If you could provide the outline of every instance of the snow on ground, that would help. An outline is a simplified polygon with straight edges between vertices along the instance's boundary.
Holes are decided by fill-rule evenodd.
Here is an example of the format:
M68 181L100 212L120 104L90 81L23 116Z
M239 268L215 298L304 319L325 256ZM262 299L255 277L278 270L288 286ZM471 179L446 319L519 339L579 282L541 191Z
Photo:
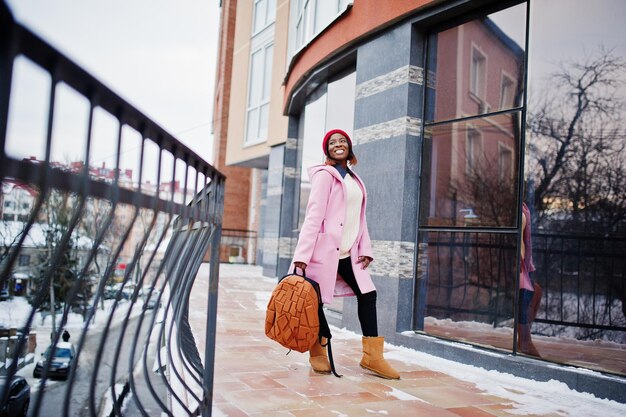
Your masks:
M384 357L403 362L407 368L417 366L442 373L473 384L479 389L489 394L509 399L515 408L506 412L516 415L544 415L553 413L560 416L611 417L626 416L626 405L612 400L600 399L592 394L578 392L571 389L564 383L554 380L545 382L522 378L510 374L478 367L445 359L408 348L386 344ZM338 328L331 326L334 339L350 339L361 340L361 335L343 328Z
M22 328L26 323L31 312L32 307L24 297L13 297L12 299L0 302L0 327L11 328ZM34 316L31 325L31 332L37 333L37 345L35 353L35 358L39 357L40 353L44 352L51 341L50 336L52 328L52 319L51 315L44 316L38 311ZM100 305L89 327L90 332L98 331L105 325L112 310L115 300L104 300L104 310ZM79 314L69 313L67 318L67 322L64 328L70 333L72 340L78 340L79 335L84 327L83 317ZM124 320L131 305L130 301L122 300L117 306L112 324L119 322ZM141 314L143 303L140 298L132 307L131 317ZM56 325L58 326L62 318L62 314L56 314Z

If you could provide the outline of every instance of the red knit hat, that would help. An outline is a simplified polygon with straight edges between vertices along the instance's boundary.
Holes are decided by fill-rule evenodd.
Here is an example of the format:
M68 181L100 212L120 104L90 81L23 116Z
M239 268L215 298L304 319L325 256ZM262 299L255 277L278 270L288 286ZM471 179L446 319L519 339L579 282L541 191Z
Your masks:
M333 134L338 133L342 135L347 139L349 147L349 150L351 153L352 149L352 143L351 139L348 134L344 131L340 129L334 129L327 132L324 137L322 145L323 151L326 156L330 156L328 154L328 142Z

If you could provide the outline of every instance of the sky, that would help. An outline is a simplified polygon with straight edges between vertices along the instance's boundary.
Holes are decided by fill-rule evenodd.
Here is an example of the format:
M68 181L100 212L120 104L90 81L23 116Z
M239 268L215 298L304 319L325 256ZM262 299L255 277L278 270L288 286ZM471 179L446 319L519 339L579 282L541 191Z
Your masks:
M218 38L220 8L218 0L106 0L7 0L9 7L18 21L43 38L161 126L208 162L212 162L212 112ZM22 58L14 66L12 109L6 149L11 156L42 156L44 147L41 142L47 108L46 95L49 90L49 81L44 73ZM83 150L73 138L80 138L86 131L87 102L63 85L59 90L57 99L60 104L55 118L56 130L53 134L52 160L76 160ZM105 111L95 114L93 165L113 166L115 151L113 145L116 129L114 121Z

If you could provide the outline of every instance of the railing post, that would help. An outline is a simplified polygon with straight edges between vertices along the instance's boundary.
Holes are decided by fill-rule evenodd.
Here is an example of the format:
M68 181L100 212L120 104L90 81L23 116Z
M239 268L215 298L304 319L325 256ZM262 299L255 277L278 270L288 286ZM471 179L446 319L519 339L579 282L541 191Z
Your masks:
M8 121L8 116L10 101L13 63L15 52L14 42L15 30L15 23L12 15L4 1L0 5L0 178L4 178L4 167L6 167L5 158L5 149Z
M220 250L220 244L222 229L222 223L221 219L223 211L224 197L223 193L225 180L221 179L214 175L211 182L213 187L213 209L219 221L216 222L210 244L210 258L209 291L207 305L207 316L204 381L205 393L204 406L202 412L202 417L210 417L212 413L215 350L216 330L216 323L218 300L219 272Z

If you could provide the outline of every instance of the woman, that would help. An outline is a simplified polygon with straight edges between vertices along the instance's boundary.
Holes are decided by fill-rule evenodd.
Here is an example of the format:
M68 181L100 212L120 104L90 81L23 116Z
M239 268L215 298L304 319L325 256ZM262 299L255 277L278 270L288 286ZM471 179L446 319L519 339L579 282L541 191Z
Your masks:
M522 204L522 231L521 254L519 301L518 347L521 352L530 355L540 357L539 353L532 341L531 334L531 325L536 315L541 297L541 288L538 284L533 282L530 277L530 272L536 271L532 257L532 244L530 210L524 202Z
M357 295L358 315L362 331L363 356L360 365L382 377L390 379L399 379L399 373L390 366L383 357L384 338L377 335L376 291L367 269L373 259L365 215L366 209L366 192L362 181L351 169L357 162L348 133L335 128L324 135L322 146L327 159L325 164L311 167L308 171L311 182L311 191L304 220L293 258L293 265L305 271L307 276L319 283L323 303L331 303L334 296ZM314 371L320 373L330 373L330 365L325 346L317 342L310 351L310 363Z

